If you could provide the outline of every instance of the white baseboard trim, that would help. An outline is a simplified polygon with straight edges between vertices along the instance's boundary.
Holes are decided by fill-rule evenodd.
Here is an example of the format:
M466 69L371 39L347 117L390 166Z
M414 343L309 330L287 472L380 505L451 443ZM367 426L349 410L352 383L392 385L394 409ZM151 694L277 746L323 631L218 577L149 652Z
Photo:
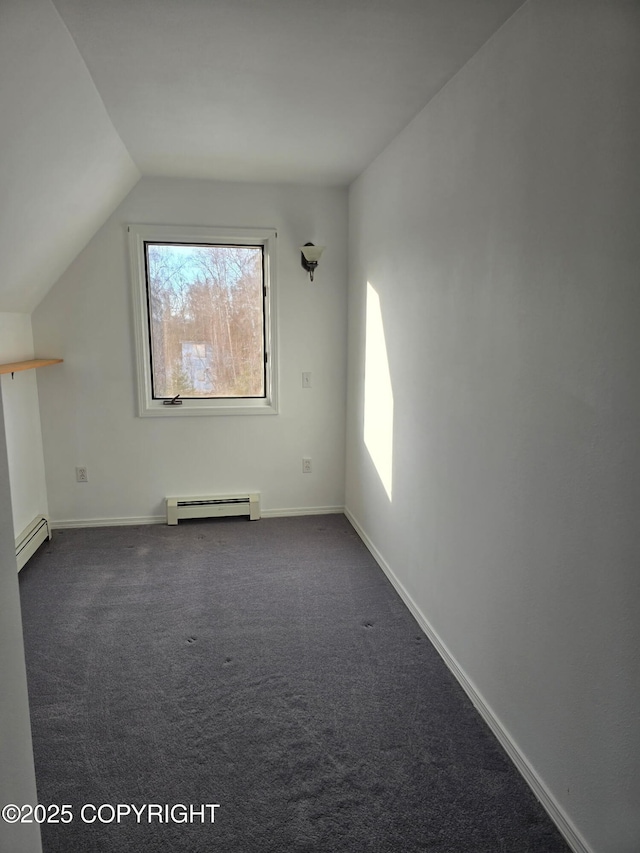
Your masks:
M99 527L126 526L157 524L166 524L166 515L160 516L134 517L95 518L85 519L51 520L51 528L56 529L86 528Z
M157 524L166 524L166 515L159 516L127 517L80 519L52 520L50 524L51 529L63 529L138 525ZM332 514L345 514L344 506L327 506L323 507L291 508L261 510L261 517L279 517Z
M586 842L499 719L450 652L445 644L431 625L358 521L346 507L344 513L349 521L418 623L474 705L552 820L574 853L596 853Z
M272 509L266 510L262 509L261 513L263 517L287 517L313 515L340 514L344 514L345 510L344 506L322 506L321 507L291 508Z

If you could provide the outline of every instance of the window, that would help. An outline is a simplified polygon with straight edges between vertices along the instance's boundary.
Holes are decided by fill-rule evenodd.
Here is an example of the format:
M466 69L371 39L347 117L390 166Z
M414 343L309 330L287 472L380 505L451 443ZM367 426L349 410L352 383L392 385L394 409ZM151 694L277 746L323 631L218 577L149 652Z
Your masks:
M164 400L180 396L181 400L209 398L265 398L264 300L263 247L213 244L197 245L145 241L145 265L151 357L152 398Z
M140 416L202 415L211 414L272 414L277 412L275 341L275 283L274 279L275 231L256 229L189 228L164 226L129 225L129 232L133 280L139 411Z

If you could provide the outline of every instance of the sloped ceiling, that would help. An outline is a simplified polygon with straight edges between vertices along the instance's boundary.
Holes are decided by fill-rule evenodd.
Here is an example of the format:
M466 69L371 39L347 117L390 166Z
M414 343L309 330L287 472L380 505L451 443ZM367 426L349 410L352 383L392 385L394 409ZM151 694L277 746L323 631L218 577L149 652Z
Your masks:
M30 313L56 280L139 178L139 172L112 124L82 58L50 0L0 0L0 259L0 311Z
M521 4L522 0L171 0L54 0L0 0L0 258L0 311L30 312L143 174L209 179L349 184Z
M115 126L143 174L241 180L319 182L343 185L350 183L509 16L523 0L110 0L98 4L81 0L54 0L88 67Z

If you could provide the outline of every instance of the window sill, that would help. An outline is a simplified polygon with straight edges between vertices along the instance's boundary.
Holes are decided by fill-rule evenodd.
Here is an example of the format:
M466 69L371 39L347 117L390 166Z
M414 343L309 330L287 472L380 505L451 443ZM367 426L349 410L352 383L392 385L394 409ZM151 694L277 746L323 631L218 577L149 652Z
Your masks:
M139 417L179 417L202 416L235 416L258 415L278 415L277 407L267 401L261 400L246 400L235 402L227 400L214 401L208 400L186 400L180 405L164 405L162 401L155 400L151 401L140 401L139 412Z

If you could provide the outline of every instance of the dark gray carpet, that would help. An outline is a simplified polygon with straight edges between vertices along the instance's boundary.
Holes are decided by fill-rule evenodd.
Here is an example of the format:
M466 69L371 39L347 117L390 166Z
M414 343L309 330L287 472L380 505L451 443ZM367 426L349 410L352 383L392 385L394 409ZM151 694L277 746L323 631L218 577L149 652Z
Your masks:
M278 519L183 522L176 528L149 526L58 531L20 574L33 733L40 803L72 804L75 819L68 825L43 825L44 853L113 853L138 851L182 853L269 853L279 851L402 853L567 853L566 845L343 515ZM219 804L214 824L140 823L130 816L118 823L84 825L78 816L83 804Z

